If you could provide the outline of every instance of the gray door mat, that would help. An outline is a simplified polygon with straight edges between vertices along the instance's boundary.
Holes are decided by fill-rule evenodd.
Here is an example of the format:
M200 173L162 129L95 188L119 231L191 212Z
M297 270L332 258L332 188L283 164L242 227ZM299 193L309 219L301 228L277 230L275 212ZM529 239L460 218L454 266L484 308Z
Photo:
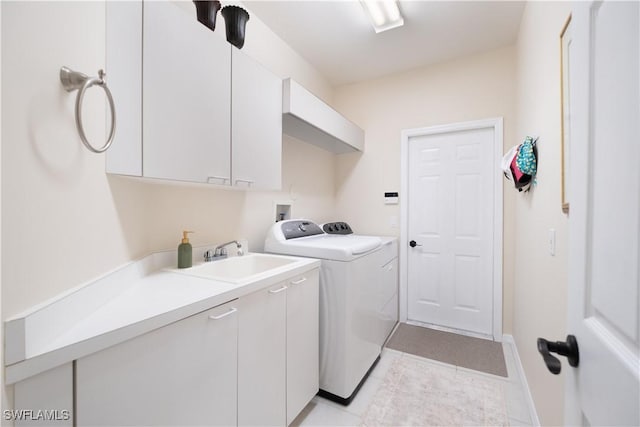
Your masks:
M386 347L419 356L466 368L504 377L508 377L503 351L501 343L478 338L469 337L452 333L401 323L387 343Z

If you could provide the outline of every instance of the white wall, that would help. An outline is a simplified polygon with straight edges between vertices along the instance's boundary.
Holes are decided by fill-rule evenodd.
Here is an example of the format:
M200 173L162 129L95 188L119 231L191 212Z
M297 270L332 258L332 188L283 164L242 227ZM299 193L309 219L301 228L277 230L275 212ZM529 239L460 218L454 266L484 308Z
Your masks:
M171 248L179 243L182 229L196 230L189 240L195 245L226 241L240 237L249 238L250 250L262 250L266 232L275 220L275 203L293 201L292 214L296 217L305 217L322 222L333 219L334 197L334 155L313 146L285 136L283 140L283 192L251 192L227 190L212 190L206 187L174 186L151 184L144 184L141 192L131 193L125 189L132 184L132 178L109 177L112 188L116 206L127 206L129 197L142 197L146 204L144 211L146 225L144 234L136 234L137 238L145 240L135 243L145 253L161 248ZM131 223L123 223L123 229L132 229L137 219L127 214L122 219Z
M0 367L0 391L0 413L4 413L4 410L11 407L12 403L1 385L4 385L4 371L3 367ZM1 157L2 159L1 152L2 140L0 134L0 224L2 220L2 214L1 181ZM2 265L0 261L0 320L4 319L3 314L1 301L2 289ZM2 69L1 65L2 51L2 44L0 41L0 97L2 93ZM4 345L0 344L0 361L4 361ZM4 327L0 327L0 343L5 343L4 342ZM0 1L0 36L2 33L2 4ZM2 129L2 104L0 101L0 129ZM0 242L1 240L2 232L2 228L0 225ZM0 246L0 260L1 258L1 244Z
M337 166L336 214L341 218L351 223L359 233L390 235L399 235L399 228L390 225L394 216L399 222L399 205L383 205L383 192L400 190L400 133L404 129L504 116L504 144L506 149L515 144L515 48L508 47L493 51L366 82L337 88L333 95L336 108L365 129L365 153L340 155ZM513 192L505 185L504 210L504 292L503 323L504 333L511 333L513 265Z
M567 217L561 212L560 79L560 55L559 34L570 12L570 4L558 2L529 2L524 10L517 46L517 137L521 139L526 135L539 135L538 185L528 194L519 194L516 199L515 279L513 333L532 393L541 423L545 425L563 425L564 375L555 376L548 372L536 347L537 337L544 337L550 340L562 340L566 337L567 297ZM557 239L555 257L549 256L547 238L550 228L556 229Z
M107 176L104 171L104 156L88 152L81 144L74 125L73 112L75 95L64 92L58 77L59 68L64 65L92 75L105 66L105 2L6 2L2 1L2 154L1 158L2 232L2 321L25 309L150 252L178 246L183 228L194 230L193 244L217 243L230 238L247 237L251 248L261 249L267 228L273 223L275 201L294 200L294 215L313 216L318 222L332 219L335 159L334 155L290 138L283 140L283 192L246 192L148 183L126 178ZM254 53L264 65L283 77L292 76L327 101L332 97L331 86L302 58L272 33L253 15L247 27L246 52ZM102 139L105 134L103 97L98 89L87 92L84 120L91 137ZM195 22L195 8L191 1L181 6L192 8ZM3 390L3 402L12 392Z

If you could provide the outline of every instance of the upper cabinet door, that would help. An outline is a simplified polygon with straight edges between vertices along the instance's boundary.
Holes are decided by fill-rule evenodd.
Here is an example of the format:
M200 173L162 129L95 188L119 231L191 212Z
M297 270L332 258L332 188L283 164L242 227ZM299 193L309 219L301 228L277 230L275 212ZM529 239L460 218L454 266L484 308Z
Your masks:
M106 6L106 77L108 85L113 94L116 105L117 128L112 146L106 151L106 169L108 173L138 176L142 176L142 16L143 3L130 1L124 2L107 1Z
M282 80L276 76L236 48L232 48L232 158L233 186L266 189L280 189L281 185L282 125Z
M144 2L143 49L143 175L147 177L230 185L230 113L231 45L227 43L221 31L214 33L196 20L195 7L192 14L188 14L181 8L168 2Z

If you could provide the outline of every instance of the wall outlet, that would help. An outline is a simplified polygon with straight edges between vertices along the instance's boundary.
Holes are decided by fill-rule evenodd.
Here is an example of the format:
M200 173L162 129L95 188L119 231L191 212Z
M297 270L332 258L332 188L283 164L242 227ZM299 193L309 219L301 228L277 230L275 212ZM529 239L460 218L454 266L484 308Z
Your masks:
M548 237L549 253L551 256L555 256L556 248L556 233L555 229L549 229L548 233Z

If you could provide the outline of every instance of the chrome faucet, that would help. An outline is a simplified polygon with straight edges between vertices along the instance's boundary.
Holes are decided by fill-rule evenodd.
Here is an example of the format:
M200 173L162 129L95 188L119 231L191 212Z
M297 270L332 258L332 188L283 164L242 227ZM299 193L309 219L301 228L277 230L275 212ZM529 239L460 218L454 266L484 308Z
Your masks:
M228 252L227 254L226 246L230 245L235 243L237 248L237 255L241 256L244 254L241 243L236 240L233 240L217 246L212 250L207 250L204 254L204 258L205 262L215 261L216 260L220 260L228 257Z

